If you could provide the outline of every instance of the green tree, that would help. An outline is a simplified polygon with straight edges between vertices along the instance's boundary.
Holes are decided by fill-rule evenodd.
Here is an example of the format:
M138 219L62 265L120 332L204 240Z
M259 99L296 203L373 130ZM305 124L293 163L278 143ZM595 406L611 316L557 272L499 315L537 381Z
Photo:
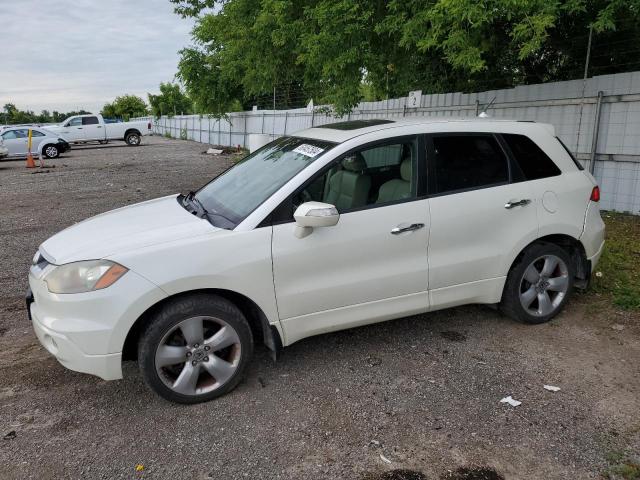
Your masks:
M256 103L266 106L275 87L277 107L303 106L313 96L315 103L332 102L340 114L346 112L364 96L377 99L402 95L413 89L421 89L430 93L505 88L517 85L581 77L590 28L594 33L591 74L608 74L640 68L640 0L451 0L183 0L171 0L178 14L198 18L193 32L194 46L182 50L178 73L190 96L204 110L222 114L235 100L247 107Z
M106 103L100 113L105 117L118 117L127 120L133 117L140 117L148 114L148 109L144 100L137 96L126 94L121 96L116 97L112 103Z
M189 114L193 112L193 103L189 97L183 92L178 84L169 83L160 83L160 95L148 94L148 98L152 115L156 116L167 115L172 116L176 114Z

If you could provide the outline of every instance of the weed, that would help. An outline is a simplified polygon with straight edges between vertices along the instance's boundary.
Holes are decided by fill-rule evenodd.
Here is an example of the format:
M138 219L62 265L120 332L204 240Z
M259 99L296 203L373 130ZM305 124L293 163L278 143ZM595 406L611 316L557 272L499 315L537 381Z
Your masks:
M604 250L599 263L596 267L591 286L592 291L610 297L613 304L623 309L640 310L640 217L631 215L603 212L603 219L606 225L606 241Z

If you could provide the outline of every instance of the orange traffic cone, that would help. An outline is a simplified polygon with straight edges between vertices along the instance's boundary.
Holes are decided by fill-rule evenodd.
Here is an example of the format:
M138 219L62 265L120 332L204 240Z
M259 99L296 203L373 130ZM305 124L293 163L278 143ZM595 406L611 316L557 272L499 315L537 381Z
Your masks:
M26 168L35 168L36 166L32 155L30 151L27 156L26 164Z

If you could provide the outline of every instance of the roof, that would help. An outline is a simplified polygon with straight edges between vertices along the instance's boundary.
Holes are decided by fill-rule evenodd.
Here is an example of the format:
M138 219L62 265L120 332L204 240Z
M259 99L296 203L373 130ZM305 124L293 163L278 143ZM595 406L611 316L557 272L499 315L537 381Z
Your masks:
M459 123L464 124L466 129L471 131L475 127L481 130L485 126L496 123L515 124L521 126L525 123L534 123L545 128L554 135L554 127L551 125L519 120L508 120L492 118L466 117L414 117L398 119L378 119L356 120L322 125L295 132L294 136L302 137L341 143L358 136L378 131L405 126L425 125L426 126L441 123Z

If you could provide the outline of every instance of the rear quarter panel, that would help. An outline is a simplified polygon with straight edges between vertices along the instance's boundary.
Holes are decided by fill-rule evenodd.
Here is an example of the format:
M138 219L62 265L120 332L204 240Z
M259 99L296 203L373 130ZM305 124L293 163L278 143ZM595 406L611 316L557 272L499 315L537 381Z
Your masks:
M538 211L539 229L539 236L541 237L553 234L565 234L579 240L583 230L586 211L594 183L583 171L577 169L572 159L555 137L550 133L540 129L536 129L527 134L554 162L562 171L561 175L530 181L532 187Z

